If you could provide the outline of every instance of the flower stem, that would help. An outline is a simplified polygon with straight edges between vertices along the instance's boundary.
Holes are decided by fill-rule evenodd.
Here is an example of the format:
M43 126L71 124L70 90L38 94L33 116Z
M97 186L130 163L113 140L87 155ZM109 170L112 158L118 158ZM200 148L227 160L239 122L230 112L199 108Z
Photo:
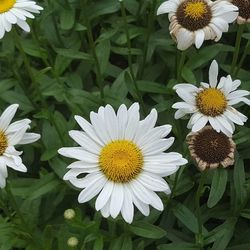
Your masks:
M126 12L123 1L121 0L120 1L120 3L122 16L124 23L126 36L127 40L128 54L128 61L130 74L136 91L137 97L142 107L143 113L146 114L146 110L141 93L140 93L138 85L136 79L133 69L132 57L131 48L131 44L129 32L127 23L127 19Z
M30 62L23 48L22 44L20 40L19 34L18 34L16 29L14 27L13 29L14 39L16 43L16 46L20 52L24 62L25 67L29 75L32 85L32 86L36 93L39 97L41 102L44 104L44 101L39 87L36 82L34 75L31 68Z
M97 84L98 84L100 91L101 98L103 102L104 102L103 77L101 71L100 64L97 56L94 39L90 22L88 17L88 13L86 13L86 11L88 8L86 1L88 0L83 0L85 1L80 1L82 2L82 6L83 16L84 16L87 29L87 34L88 40L92 53L93 58L94 58L96 69Z
M234 77L235 76L236 78L238 74L240 69L241 69L244 62L250 50L250 40L249 40L246 46L242 56L236 69Z
M200 199L202 195L203 188L206 176L206 172L207 172L206 170L202 172L201 175L198 188L196 193L195 202L197 214L198 230L197 238L196 239L197 244L200 246L200 249L203 249L203 240L202 223L201 212L200 203Z
M184 65L186 58L186 51L181 51L181 55L180 60L178 64L177 73L177 77L176 77L178 82L180 82L182 79L181 73L182 75L182 69Z
M147 60L148 50L148 46L151 34L153 30L154 26L155 13L155 9L157 2L158 1L154 0L153 1L150 5L150 11L148 19L147 30L146 35L145 42L143 50L143 55L142 62L140 65L139 70L137 75L137 79L142 79L145 67Z
M235 68L237 63L240 49L241 42L242 36L245 26L246 25L239 25L239 27L237 31L236 41L235 43L235 47L234 51L233 58L231 66L231 75L234 75Z

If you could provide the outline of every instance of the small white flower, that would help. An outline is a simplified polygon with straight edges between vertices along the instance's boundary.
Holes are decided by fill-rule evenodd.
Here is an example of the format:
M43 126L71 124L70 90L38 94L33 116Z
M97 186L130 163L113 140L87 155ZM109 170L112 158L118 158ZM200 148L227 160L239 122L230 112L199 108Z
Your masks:
M36 4L36 2L28 0L0 0L0 39L4 37L5 32L9 32L12 28L12 24L16 24L25 31L28 32L30 31L30 28L26 20L28 18L35 18L33 14L30 13L40 13L40 10L43 10L43 8Z
M95 204L96 210L101 212L104 217L110 217L116 218L120 212L126 222L132 223L134 214L134 204L145 216L149 216L149 205L161 211L163 210L163 204L159 196L154 192L161 192L170 193L170 189L163 177L170 175L177 171L180 166L187 163L181 154L172 152L168 153L163 152L172 145L174 141L174 137L164 138L171 132L171 126L167 125L155 127L157 119L157 112L154 108L145 119L140 121L139 106L136 102L128 110L124 104L120 106L116 115L113 108L109 105L99 108L98 113L90 112L90 123L80 116L75 116L76 121L84 131L70 131L69 134L81 147L63 148L59 149L59 153L65 156L79 160L68 166L70 170L65 174L64 179L69 181L76 187L83 189L78 197L78 201L82 203L86 202L97 196ZM85 173L84 177L78 176Z
M239 24L250 23L250 0L227 0L230 2L234 5L238 7L239 11L239 15L237 19L237 23Z
M27 168L25 166L22 162L21 156L22 152L16 150L14 146L18 144L28 144L36 141L40 138L40 134L30 133L25 132L30 128L29 124L32 122L28 119L21 120L11 123L11 119L12 120L16 112L19 105L17 104L13 104L4 111L0 117L0 188L4 188L6 184L6 179L8 175L7 170L7 166L15 170L22 172L26 172Z
M158 9L157 15L168 13L168 15L170 22L170 33L174 40L176 40L178 49L185 50L195 43L196 48L200 48L204 41L205 40L212 40L219 41L221 37L223 32L227 32L229 27L228 24L233 22L238 16L237 7L233 5L229 2L225 0L216 1L204 0L169 0L162 3Z
M193 132L197 132L205 126L209 122L212 127L218 132L222 132L228 136L232 136L235 129L234 123L239 125L243 125L247 121L247 117L238 111L232 106L238 103L243 102L250 105L250 100L246 98L250 93L249 91L243 90L237 90L241 83L240 79L233 81L230 75L226 77L222 77L218 84L217 78L218 76L218 63L214 60L211 65L209 71L209 84L202 82L199 88L191 84L177 84L174 88L179 97L185 101L176 103L172 107L179 110L175 114L175 119L179 119L187 114L193 114L190 119L187 127L192 129Z

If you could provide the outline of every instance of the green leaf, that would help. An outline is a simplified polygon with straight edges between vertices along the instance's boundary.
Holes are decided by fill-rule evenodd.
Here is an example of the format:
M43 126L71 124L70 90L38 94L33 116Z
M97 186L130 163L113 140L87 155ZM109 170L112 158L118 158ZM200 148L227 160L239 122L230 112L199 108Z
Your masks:
M168 89L167 88L167 87L158 83L149 81L139 80L141 81L137 81L139 90L145 92L153 93L164 94L170 94L172 91Z
M245 174L244 163L242 159L239 158L241 157L236 157L236 161L234 167L234 171L233 176L235 191L235 206L236 208L240 207L243 203L245 199L246 195L246 191L244 187L245 181Z
M223 195L226 189L228 175L226 169L219 168L214 170L214 174L213 176L211 188L207 204L209 208L211 208L213 207L219 202Z
M106 71L109 61L111 48L110 41L108 40L102 40L96 47L96 51L98 59L100 66L101 73L102 75L106 73Z
M74 26L75 18L75 10L71 9L63 9L60 14L60 18L61 28L64 30L69 30Z
M201 248L195 245L196 244L182 243L170 243L172 244L168 244L160 245L158 248L158 250L198 250Z
M103 238L104 237L99 236L101 237L98 237L95 241L94 245L93 250L102 250L104 245Z
M194 233L198 233L198 223L197 219L193 213L185 206L181 204L176 204L178 205L174 207L173 212L174 214L187 228ZM207 231L203 226L203 231L205 232Z
M131 225L129 225L129 227L130 231L136 235L146 238L155 239L159 239L165 236L166 235L166 231L159 227L145 222L136 222Z
M225 250L228 245L230 241L233 236L234 228L237 221L237 218L229 218L223 225L224 234L216 240L211 250ZM218 229L220 230L223 228L221 227Z
M245 218L250 219L250 209L243 209L240 214L243 218Z
M66 57L66 58L77 59L85 60L90 61L92 62L93 60L92 56L86 53L78 51L71 49L56 48L55 50L58 54L59 55Z

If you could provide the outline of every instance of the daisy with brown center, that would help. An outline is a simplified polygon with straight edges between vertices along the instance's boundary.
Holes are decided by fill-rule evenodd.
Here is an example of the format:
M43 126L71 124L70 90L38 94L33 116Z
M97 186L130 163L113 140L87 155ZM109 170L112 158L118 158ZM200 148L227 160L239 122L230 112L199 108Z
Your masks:
M191 84L178 84L174 86L174 88L179 96L185 101L176 103L171 107L178 109L175 114L175 118L178 119L188 114L192 114L187 127L192 129L193 132L197 132L205 126L209 122L212 127L218 132L222 132L228 136L232 135L235 129L234 123L239 125L243 125L247 121L247 117L235 109L233 105L243 102L250 105L250 100L244 97L250 95L249 91L243 90L237 90L241 83L240 79L233 81L230 75L226 77L222 77L218 84L218 65L216 61L213 61L209 70L209 84L202 82L199 88Z
M83 189L79 195L78 200L81 203L86 202L97 196L95 204L96 210L101 212L104 217L110 217L116 218L120 212L126 222L131 223L134 215L134 204L145 216L149 215L149 205L161 211L163 210L163 204L156 192L162 191L168 194L170 193L170 189L163 177L170 175L177 171L180 166L187 163L181 154L172 152L168 153L163 152L172 145L174 141L174 137L164 138L171 132L171 125L166 125L155 127L157 119L157 112L154 108L145 119L140 121L139 110L139 106L136 102L128 110L124 104L119 107L117 114L111 106L100 107L97 113L93 112L90 113L91 124L80 116L76 116L75 119L84 131L70 131L69 134L81 147L61 148L58 153L65 156L79 160L68 166L70 170L65 174L64 179L69 181L76 187ZM83 177L79 175L86 175Z
M40 12L43 8L36 4L36 2L28 0L0 0L0 39L4 36L5 32L9 32L12 28L12 24L16 24L25 31L28 32L30 31L30 28L26 20L28 18L35 18L33 14L30 13L40 13Z
M22 152L16 150L14 146L18 144L28 144L37 141L40 137L40 135L35 133L25 133L30 128L29 124L32 122L28 119L21 120L11 123L11 119L12 120L16 112L19 105L17 104L13 104L4 111L0 117L0 188L4 188L6 184L6 179L8 175L7 166L15 170L22 172L26 172L28 170L22 162L21 156Z
M168 15L170 22L170 27L169 27L171 36L176 40L178 49L185 50L195 43L196 48L200 48L204 41L205 40L212 40L219 41L221 37L223 32L227 32L229 27L229 23L233 22L238 16L237 7L225 0L220 1L200 0L169 0L162 3L158 8L157 15L168 13Z
M230 2L234 5L238 7L239 11L239 15L237 19L237 23L239 24L250 23L250 0L227 0Z
M211 126L205 126L203 129L195 133L191 132L187 137L187 141L191 156L196 162L198 167L202 172L206 169L211 169L218 168L220 165L224 168L234 164L234 155L236 146L232 139L224 134L220 132L216 132Z

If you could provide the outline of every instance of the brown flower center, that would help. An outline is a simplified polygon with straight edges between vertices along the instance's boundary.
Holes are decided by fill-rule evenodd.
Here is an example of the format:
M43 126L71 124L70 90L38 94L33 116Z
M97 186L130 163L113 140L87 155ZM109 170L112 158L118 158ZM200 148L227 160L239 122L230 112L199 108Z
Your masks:
M228 137L224 134L220 132L220 133L217 132L211 128L207 129L205 129L196 135L193 144L195 153L201 160L210 164L216 163L220 163L221 162L227 158L231 151L231 145Z
M233 0L232 3L233 4L239 8L239 16L245 19L249 19L250 17L250 1L248 0Z
M179 23L180 24L185 28L191 31L193 31L198 30L203 28L209 24L212 17L212 13L210 8L207 3L203 0L187 0L183 2L182 2L177 9L176 15Z

